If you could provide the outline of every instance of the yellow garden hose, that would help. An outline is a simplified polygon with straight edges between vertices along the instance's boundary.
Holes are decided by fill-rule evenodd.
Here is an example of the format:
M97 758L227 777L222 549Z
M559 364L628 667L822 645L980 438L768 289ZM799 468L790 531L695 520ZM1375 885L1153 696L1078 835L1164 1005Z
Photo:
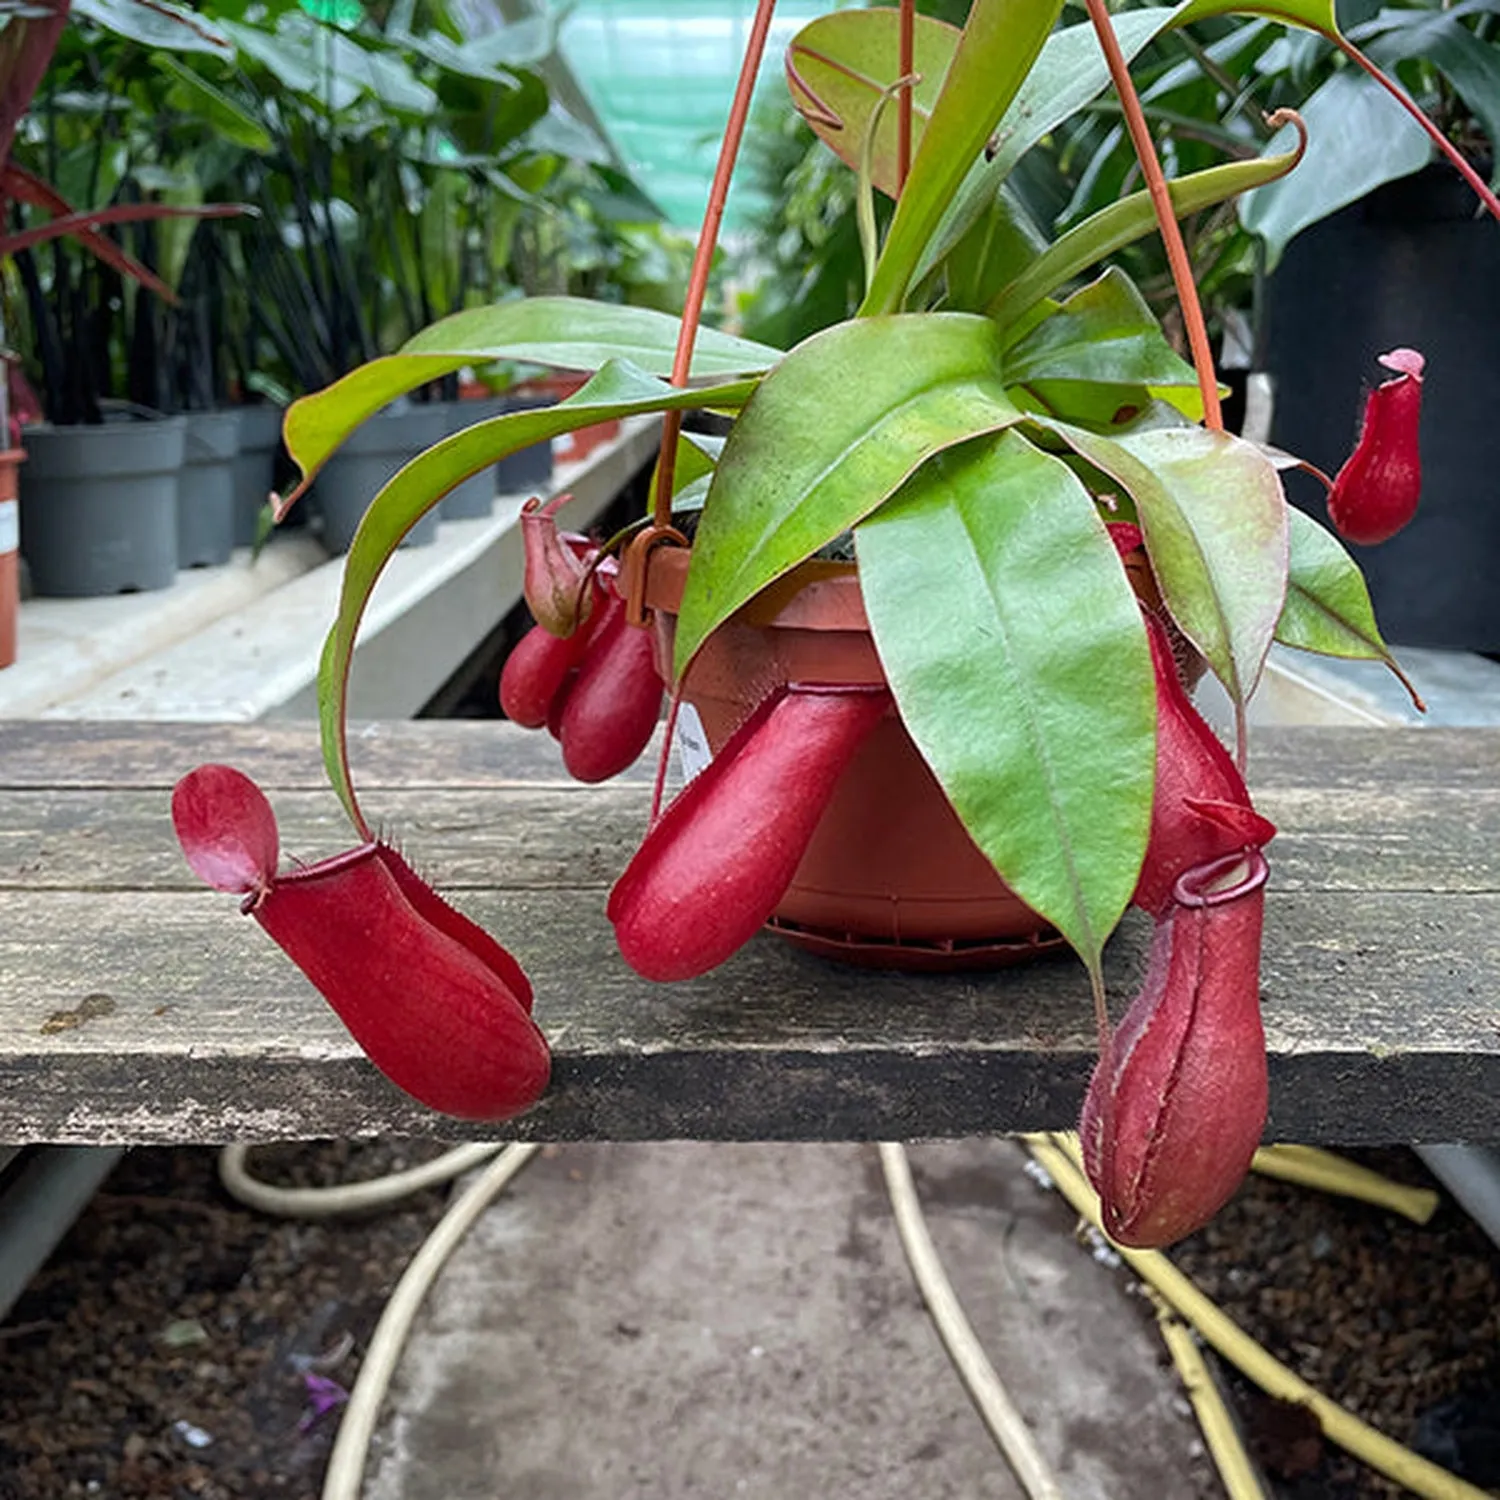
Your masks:
M913 1274L940 1337L958 1373L999 1448L1031 1500L1064 1500L1061 1488L968 1321L936 1252L916 1193L906 1152L900 1144L880 1143L879 1155L897 1228Z
M1196 1415L1209 1450L1230 1500L1267 1500L1242 1441L1235 1422L1218 1389L1191 1331L1154 1290L1151 1295L1156 1307L1159 1328Z
M1491 1496L1372 1428L1308 1384L1246 1334L1161 1252L1115 1246L1123 1261L1210 1345L1258 1386L1277 1399L1305 1406L1315 1416L1325 1437L1425 1500L1491 1500ZM1062 1194L1083 1218L1103 1234L1097 1195L1084 1177L1075 1137L1030 1135L1022 1137L1035 1160L1047 1171Z
M1252 1170L1267 1176L1330 1193L1364 1201L1400 1214L1418 1225L1426 1225L1440 1203L1439 1194L1430 1189L1406 1186L1330 1152L1307 1146L1283 1144L1262 1148L1255 1153Z

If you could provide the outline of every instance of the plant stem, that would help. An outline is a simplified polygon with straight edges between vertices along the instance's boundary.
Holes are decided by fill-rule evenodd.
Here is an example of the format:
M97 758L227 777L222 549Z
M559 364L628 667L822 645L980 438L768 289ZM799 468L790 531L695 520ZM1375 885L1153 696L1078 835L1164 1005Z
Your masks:
M759 0L723 138L690 276L670 383L680 387L687 384L696 332L700 321L710 271L732 172L744 131L754 87L774 11L775 0ZM676 453L682 422L681 411L669 411L664 415L662 443L654 502L654 523L662 529L670 525Z
M901 89L899 102L898 141L897 196L904 188L911 166L914 82ZM914 71L914 30L915 0L900 0L899 13L899 77L910 80Z
M1500 221L1500 200L1453 144L1396 81L1365 56L1361 50L1337 31L1321 33L1353 62L1384 88L1422 128L1442 153L1477 194L1492 216Z
M1205 426L1221 432L1223 425L1218 386L1206 327L1189 260L1151 134L1103 0L1086 0L1087 8L1102 49L1150 195L1172 273L1202 397Z

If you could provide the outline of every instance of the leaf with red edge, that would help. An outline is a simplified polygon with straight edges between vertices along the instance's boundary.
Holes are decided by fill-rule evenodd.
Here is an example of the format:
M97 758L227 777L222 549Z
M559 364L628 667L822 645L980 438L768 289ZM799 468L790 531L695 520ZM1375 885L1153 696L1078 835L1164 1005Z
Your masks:
M31 106L33 97L50 63L62 31L68 20L69 0L52 0L45 13L11 13L0 31L0 161L9 155L16 127Z
M276 821L270 805L258 786L247 776L231 766L210 763L199 767L180 779L173 791L171 808L175 831L189 866L206 883L218 890L243 894L267 889L274 879L279 857L279 841Z
M172 289L145 266L124 252L106 237L96 232L99 225L182 218L219 218L237 216L248 211L245 206L233 204L211 204L194 206L159 204L119 204L95 210L80 211L68 209L50 222L0 237L0 256L13 255L36 244L64 236L75 238L101 260L123 275L129 276L163 299L175 303L177 299Z

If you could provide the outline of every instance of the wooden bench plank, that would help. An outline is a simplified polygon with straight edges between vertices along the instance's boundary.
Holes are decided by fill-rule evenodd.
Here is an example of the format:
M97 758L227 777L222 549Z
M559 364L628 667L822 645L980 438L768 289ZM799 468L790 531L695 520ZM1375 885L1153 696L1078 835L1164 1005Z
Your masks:
M550 740L500 724L373 725L356 750L371 815L388 819L413 859L513 949L532 975L556 1057L555 1087L536 1112L503 1133L520 1138L848 1139L972 1134L1068 1124L1092 1064L1091 1010L1081 968L1066 957L999 974L927 977L844 970L762 936L712 976L662 987L637 980L618 958L603 911L603 891L632 849L649 805L645 767L624 782L590 790L564 781ZM288 851L312 858L349 842L343 819L321 778L310 726L10 725L0 730L0 1139L112 1143L395 1133L496 1134L441 1121L404 1099L360 1057L331 1013L232 899L194 885L172 843L165 794L179 773L206 757L236 762L271 785ZM1500 798L1500 735L1493 731L1318 730L1258 734L1253 771L1265 810L1281 824L1268 900L1263 985L1272 1067L1274 1136L1331 1143L1500 1137ZM1148 927L1133 916L1108 951L1111 996L1121 1006L1140 978Z
M314 723L269 721L249 724L0 720L0 787L169 787L186 770L206 760L231 760L268 787L326 787ZM1355 793L1370 790L1500 789L1500 733L1469 728L1404 730L1334 726L1267 727L1255 729L1251 739L1250 780L1257 793L1280 787ZM559 760L551 739L496 720L404 720L353 724L350 750L360 788L481 787L560 779ZM625 778L650 781L650 768L642 761Z

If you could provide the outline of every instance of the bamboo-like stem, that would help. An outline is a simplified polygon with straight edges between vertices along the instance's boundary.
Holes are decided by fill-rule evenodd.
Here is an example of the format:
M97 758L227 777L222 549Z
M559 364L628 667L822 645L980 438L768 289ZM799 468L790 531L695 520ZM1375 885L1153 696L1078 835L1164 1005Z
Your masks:
M774 11L775 0L758 0L757 7L721 146L690 275L671 378L673 386L685 386L690 372L692 355L732 173L746 125L753 92ZM653 514L655 524L662 529L670 525L677 442L681 432L682 412L669 410L664 416L661 455L658 465Z
M1336 31L1322 33L1347 57L1383 87L1419 125L1475 192L1492 215L1500 221L1500 200L1453 144L1398 83L1375 64L1353 43Z
M1205 425L1212 430L1222 431L1223 421L1216 374L1206 328L1189 258L1147 122L1103 0L1086 0L1087 8L1102 49L1150 195L1172 274L1202 398Z
M900 91L898 130L897 195L903 191L910 170L912 149L914 83L909 83ZM910 80L914 70L914 32L915 0L899 0L899 77Z

